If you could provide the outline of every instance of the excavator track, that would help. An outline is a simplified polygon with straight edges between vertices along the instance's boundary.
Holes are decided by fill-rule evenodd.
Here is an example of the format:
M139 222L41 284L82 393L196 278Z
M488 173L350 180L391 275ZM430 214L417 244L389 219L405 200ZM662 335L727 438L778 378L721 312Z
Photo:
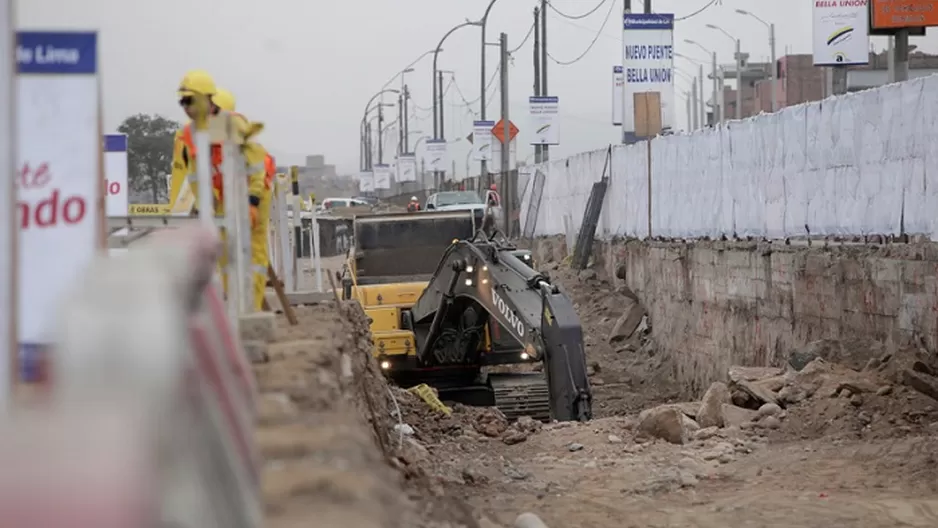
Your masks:
M492 388L496 407L510 420L515 420L521 417L526 416L538 421L547 422L551 421L550 404L550 394L546 376L542 373L489 373L488 378L489 383Z

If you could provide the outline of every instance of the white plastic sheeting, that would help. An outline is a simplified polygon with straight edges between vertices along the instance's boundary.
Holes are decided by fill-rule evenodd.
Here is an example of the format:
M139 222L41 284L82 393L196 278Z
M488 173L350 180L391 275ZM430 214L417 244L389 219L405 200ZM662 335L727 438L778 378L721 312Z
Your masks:
M938 192L938 76L933 76L797 106L689 134L655 138L651 144L651 235L667 237L693 237L729 235L778 237L821 235L925 233L936 237ZM610 181L598 235L649 236L647 143L613 146ZM536 228L537 235L564 234L564 217L569 215L578 231L593 182L601 179L607 148L537 165L547 178ZM523 204L521 219L526 218L527 203Z

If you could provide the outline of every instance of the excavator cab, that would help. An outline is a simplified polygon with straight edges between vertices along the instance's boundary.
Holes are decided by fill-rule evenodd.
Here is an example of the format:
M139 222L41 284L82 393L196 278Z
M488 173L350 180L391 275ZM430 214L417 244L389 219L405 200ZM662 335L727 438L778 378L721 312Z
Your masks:
M495 405L509 418L527 416L541 420L583 420L591 418L591 395L587 377L581 325L569 297L534 268L531 252L516 248L503 238L485 234L472 211L430 211L416 215L403 213L357 216L354 221L354 241L342 277L342 298L359 300L369 318L374 344L373 354L384 372L401 387L426 383L438 389L441 399L475 405ZM524 372L503 372L503 365L519 365ZM532 367L542 363L540 371Z

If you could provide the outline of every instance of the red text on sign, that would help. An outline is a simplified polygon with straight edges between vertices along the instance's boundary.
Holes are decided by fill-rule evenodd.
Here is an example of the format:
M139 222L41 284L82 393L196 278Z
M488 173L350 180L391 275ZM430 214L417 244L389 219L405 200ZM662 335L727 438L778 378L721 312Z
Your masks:
M54 189L48 197L31 204L23 201L17 202L17 212L21 229L54 227L62 223L69 225L80 223L85 217L88 210L86 200L80 196L61 197L60 189Z
M108 195L116 195L120 193L121 189L120 182L110 182L109 180L105 180L105 185L106 191Z
M52 175L48 163L42 163L38 165L32 165L25 163L16 176L16 180L17 186L26 189L36 189L41 188L48 184L52 179Z

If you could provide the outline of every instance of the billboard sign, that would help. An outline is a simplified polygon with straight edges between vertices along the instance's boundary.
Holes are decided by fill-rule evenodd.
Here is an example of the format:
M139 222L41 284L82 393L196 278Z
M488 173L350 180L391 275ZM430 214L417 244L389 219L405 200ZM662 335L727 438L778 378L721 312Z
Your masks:
M533 96L529 98L530 123L532 128L533 134L530 144L535 145L559 145L559 98L556 96Z
M815 66L840 66L868 64L870 39L868 29L868 8L865 0L816 0L813 9L813 62Z
M106 203L106 213L108 217L127 217L129 205L128 178L128 139L126 135L120 134L104 135L104 151Z
M635 133L634 102L635 94L654 92L660 93L662 124L664 128L673 128L675 124L674 67L673 33L674 23L674 14L653 14L625 13L623 19L623 61L622 65L624 82L623 86L622 105L623 110L622 125L624 135Z
M938 26L938 0L871 0L871 11L872 15L871 26L875 29L892 29L933 27ZM866 0L816 0L816 4L859 4L866 5Z

